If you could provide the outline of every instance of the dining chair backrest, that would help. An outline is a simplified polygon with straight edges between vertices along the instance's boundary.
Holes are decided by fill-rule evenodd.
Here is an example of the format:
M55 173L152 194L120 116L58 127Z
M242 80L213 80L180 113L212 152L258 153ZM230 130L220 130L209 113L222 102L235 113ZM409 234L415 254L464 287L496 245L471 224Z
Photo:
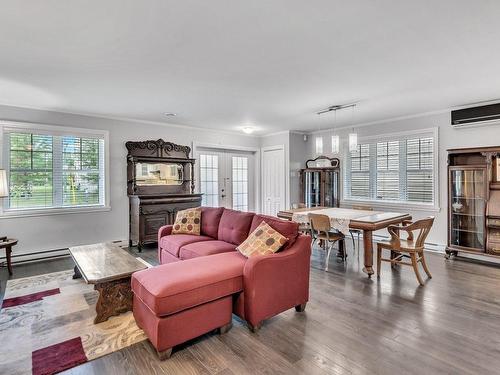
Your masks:
M423 248L427 237L432 227L434 221L434 217L432 216L422 219L418 220L410 224L403 227L398 227L404 229L408 234L407 241L414 241L416 248ZM393 230L391 226L388 228L392 238L400 239L398 232ZM418 232L416 240L414 238L414 232Z
M309 222L311 226L311 230L314 232L329 232L331 228L330 219L327 215L309 213L308 216Z

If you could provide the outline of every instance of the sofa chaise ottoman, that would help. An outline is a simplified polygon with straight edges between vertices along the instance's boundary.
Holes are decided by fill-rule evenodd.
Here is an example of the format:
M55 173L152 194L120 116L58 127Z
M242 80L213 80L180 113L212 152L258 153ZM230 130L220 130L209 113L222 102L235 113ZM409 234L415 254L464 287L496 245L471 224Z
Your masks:
M298 224L273 217L221 208L201 207L200 235L184 234L172 234L173 225L161 226L158 235L158 257L161 265L134 274L132 278L132 289L134 293L133 312L139 326L144 329L151 342L161 356L167 357L173 346L219 327L226 327L231 320L231 312L245 320L250 330L255 333L262 325L263 321L291 308L300 312L304 310L309 297L309 281L311 246L311 237L298 234ZM277 253L244 257L236 248L264 221L288 240Z
M243 290L243 268L246 260L244 256L236 252L218 254L213 256L196 258L188 262L172 263L137 272L132 275L131 285L134 293L133 310L134 317L139 327L145 331L149 339L158 352L160 359L165 359L169 357L174 346L204 334L218 328L222 334L231 328L233 304L233 296Z

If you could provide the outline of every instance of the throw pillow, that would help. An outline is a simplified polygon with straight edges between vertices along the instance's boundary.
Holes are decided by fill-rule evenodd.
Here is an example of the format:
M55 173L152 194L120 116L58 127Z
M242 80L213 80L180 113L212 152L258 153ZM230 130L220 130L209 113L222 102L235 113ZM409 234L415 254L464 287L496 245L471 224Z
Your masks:
M188 209L177 212L176 219L173 225L172 234L183 234L200 235L201 219L201 208L191 208L193 209Z
M259 255L268 255L277 252L288 240L288 239L275 230L263 220L258 227L252 232L244 242L237 247L237 250L245 256L248 257Z

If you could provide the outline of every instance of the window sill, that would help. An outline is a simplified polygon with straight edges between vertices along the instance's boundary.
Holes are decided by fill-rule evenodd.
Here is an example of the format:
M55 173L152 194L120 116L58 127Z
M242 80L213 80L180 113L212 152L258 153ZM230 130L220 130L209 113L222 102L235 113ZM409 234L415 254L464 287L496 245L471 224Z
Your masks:
M31 217L48 216L57 215L78 214L87 213L104 212L111 211L111 206L85 206L83 207L52 208L38 209L18 209L4 210L0 216L0 220L3 219L18 218Z
M440 212L440 207L435 205L419 204L404 202L397 201L391 202L387 202L368 200L363 200L347 199L345 200L341 200L340 203L341 206L346 205L353 205L360 204L370 206L374 208L383 209L387 209L399 211L404 210L418 211L435 212Z

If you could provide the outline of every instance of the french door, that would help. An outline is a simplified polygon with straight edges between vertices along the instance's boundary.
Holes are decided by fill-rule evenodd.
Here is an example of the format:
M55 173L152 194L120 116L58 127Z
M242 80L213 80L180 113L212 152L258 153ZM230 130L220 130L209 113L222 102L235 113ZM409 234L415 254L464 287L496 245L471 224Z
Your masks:
M255 200L254 191L254 171L255 165L254 158L254 154L250 152L243 152L223 151L207 149L202 149L198 151L199 180L199 189L202 194L202 206L222 207L231 208L236 210L249 211L255 210L254 204Z

